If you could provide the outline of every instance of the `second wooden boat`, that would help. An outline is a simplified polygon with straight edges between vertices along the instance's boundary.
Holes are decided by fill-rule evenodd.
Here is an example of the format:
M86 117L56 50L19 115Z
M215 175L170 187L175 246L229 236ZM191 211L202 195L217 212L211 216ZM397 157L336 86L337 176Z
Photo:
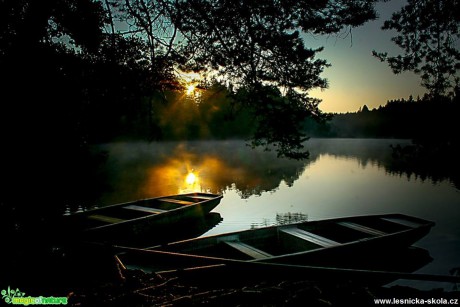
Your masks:
M162 230L180 226L180 223L202 218L219 204L222 197L221 195L206 193L190 193L146 199L103 207L89 210L72 214L65 217L64 221L66 228L88 240L112 242L129 242L141 236L153 235L158 237L162 236ZM151 238L150 242L156 242L155 238Z
M120 255L121 260L155 272L165 271L219 263L220 258L223 264L233 261L254 263L259 262L267 263L284 264L347 267L352 262L365 261L370 255L383 252L387 252L409 246L426 235L434 224L433 222L418 218L400 214L389 214L383 215L359 216L298 223L223 234L181 241L145 249L153 253L128 253Z

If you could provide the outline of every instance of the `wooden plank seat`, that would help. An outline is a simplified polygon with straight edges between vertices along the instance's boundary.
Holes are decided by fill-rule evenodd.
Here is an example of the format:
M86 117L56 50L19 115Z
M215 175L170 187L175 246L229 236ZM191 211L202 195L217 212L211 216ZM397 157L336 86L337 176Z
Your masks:
M286 228L281 228L280 231L299 238L313 243L324 247L330 247L334 246L341 245L340 243L304 230L300 229L296 227L284 227Z
M169 198L162 198L158 200L162 202L166 202L173 203L183 205L190 205L196 203L194 202L182 200L180 200Z
M103 215L95 214L91 215L89 215L88 218L91 219L100 221L112 224L119 223L125 221L124 219L117 218Z
M421 226L421 224L416 222L411 221L398 218L382 218L382 220L388 221L394 223L408 227L412 228L416 228Z
M215 198L214 196L210 196L196 195L192 195L187 197L190 198L200 200L210 200Z
M123 207L125 209L133 210L150 213L157 214L162 213L168 211L166 210L160 209L147 207L135 205L131 205Z
M375 236L382 236L386 234L385 232L368 227L361 225L356 223L343 221L338 223L337 224L348 228L362 232Z
M272 257L272 255L256 248L250 245L237 241L224 241L224 243L255 259L261 259L269 257Z

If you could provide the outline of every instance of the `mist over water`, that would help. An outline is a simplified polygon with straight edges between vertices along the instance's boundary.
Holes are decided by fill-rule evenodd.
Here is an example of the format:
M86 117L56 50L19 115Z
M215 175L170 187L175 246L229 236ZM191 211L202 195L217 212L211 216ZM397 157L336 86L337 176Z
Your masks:
M225 195L220 204L214 211L221 214L223 221L204 235L209 235L302 220L310 220L368 214L403 213L434 221L436 225L426 237L419 241L416 245L429 251L434 260L418 272L436 274L449 274L449 270L460 265L460 191L448 180L422 178L413 173L398 171L392 166L391 145L406 145L411 142L404 140L357 139L312 139L306 143L311 158L305 161L278 159L275 152L268 152L246 146L244 141L208 141L153 143L115 143L102 146L110 154L106 165L109 179L108 188L96 202L86 206L104 205L144 198L195 191L208 191ZM427 283L417 283L428 288L437 287Z

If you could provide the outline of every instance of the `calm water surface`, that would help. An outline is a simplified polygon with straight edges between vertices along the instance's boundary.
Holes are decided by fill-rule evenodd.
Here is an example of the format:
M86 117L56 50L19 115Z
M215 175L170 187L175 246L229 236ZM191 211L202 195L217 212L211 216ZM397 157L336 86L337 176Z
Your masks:
M419 178L415 175L397 171L391 165L391 144L409 144L407 140L335 139L312 139L306 143L312 157L306 161L294 161L276 158L276 153L259 150L253 150L242 141L214 141L155 143L116 143L104 145L103 149L108 151L109 157L107 165L110 181L107 190L94 205L104 205L144 198L193 191L203 191L218 192L224 195L220 205L213 210L221 214L223 221L204 235L209 235L271 225L287 220L303 219L314 220L355 215L393 213L403 213L435 221L436 225L429 234L415 245L429 251L433 261L417 272L436 274L449 274L449 270L460 265L460 192L451 182ZM417 283L418 287L425 288L440 287L429 283ZM447 288L453 285L442 285Z

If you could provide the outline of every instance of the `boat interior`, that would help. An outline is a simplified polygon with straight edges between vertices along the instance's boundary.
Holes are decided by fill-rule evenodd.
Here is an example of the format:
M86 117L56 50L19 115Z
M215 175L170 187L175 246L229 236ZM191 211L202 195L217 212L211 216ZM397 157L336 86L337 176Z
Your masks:
M79 218L84 216L84 219L79 219L78 223L83 223L85 228L90 228L113 224L135 219L141 218L162 213L201 202L211 200L215 198L215 196L199 193L194 193L160 198L148 199L120 205L104 207L99 209L88 211L78 215Z
M223 235L212 236L199 239L194 239L170 244L159 248L162 250L180 253L244 260L261 260L275 256L299 253L336 246L369 238L379 237L418 227L426 223L426 221L404 216L394 215L396 216L354 218L315 222L310 222L258 229Z

